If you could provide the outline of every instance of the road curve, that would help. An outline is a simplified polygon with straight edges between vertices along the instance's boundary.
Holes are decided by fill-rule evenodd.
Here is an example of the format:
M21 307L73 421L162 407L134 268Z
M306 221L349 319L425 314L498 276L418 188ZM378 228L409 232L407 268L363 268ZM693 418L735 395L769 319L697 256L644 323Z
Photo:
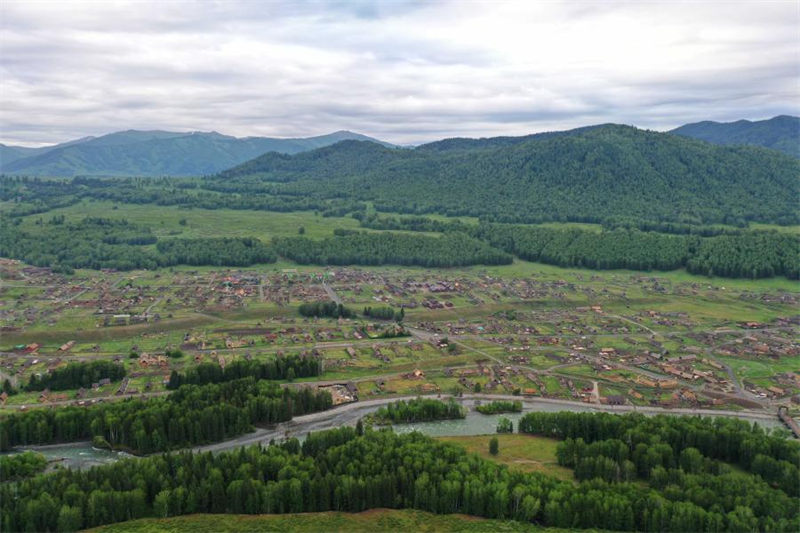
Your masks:
M382 398L344 404L328 410L296 417L290 421L277 424L269 428L259 428L254 432L222 442L191 448L192 452L216 452L256 444L268 444L271 439L280 440L290 437L301 437L311 432L320 431L350 425L355 425L358 419L382 406L395 401L413 399L420 395L408 395ZM735 411L704 409L678 408L672 409L626 405L619 406L601 405L567 400L540 398L524 398L512 395L467 394L455 399L468 406L474 405L476 400L518 400L523 402L525 408L523 412L536 411L536 405L561 405L568 411L571 406L601 412L622 413L637 412L649 414L686 415L697 416L719 416L741 418L752 420L777 420L777 416L766 412L749 410ZM430 397L453 398L449 395L426 395Z

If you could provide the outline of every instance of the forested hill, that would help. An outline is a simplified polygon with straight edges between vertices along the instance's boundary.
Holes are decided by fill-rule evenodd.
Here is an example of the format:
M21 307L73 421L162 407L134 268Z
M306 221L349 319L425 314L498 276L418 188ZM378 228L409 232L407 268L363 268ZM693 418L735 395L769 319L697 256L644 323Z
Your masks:
M9 146L0 146L0 171L8 173L54 176L92 175L107 176L183 176L211 174L248 160L267 152L296 153L319 148L348 139L379 142L369 137L346 131L341 131L317 137L289 139L258 137L237 138L213 132L198 132L180 133L161 131L142 131L130 130L92 138L88 138L60 145L35 149Z
M209 179L202 187L231 192L313 198L343 198L372 202L378 211L481 216L487 220L508 222L571 221L598 222L616 218L693 223L741 223L748 221L797 223L800 161L768 149L743 146L725 147L666 133L651 132L621 125L604 125L551 135L540 135L517 139L452 140L449 147L426 145L413 149L390 149L372 143L349 141L292 156L264 155Z
M671 131L672 133L723 145L750 145L761 146L781 151L789 155L800 158L800 117L781 115L768 120L756 121L741 120L729 123L706 121L684 125Z

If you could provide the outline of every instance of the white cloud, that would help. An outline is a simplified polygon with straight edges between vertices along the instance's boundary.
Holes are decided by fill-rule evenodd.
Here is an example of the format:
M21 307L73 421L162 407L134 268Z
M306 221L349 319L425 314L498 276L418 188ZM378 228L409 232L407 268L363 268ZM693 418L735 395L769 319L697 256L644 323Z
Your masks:
M0 6L0 140L13 144L49 143L121 129L215 130L234 135L304 136L348 128L402 144L458 135L481 136L519 134L605 122L619 122L659 129L703 119L765 118L780 113L798 113L799 40L800 16L796 2L333 2L19 2L6 0Z

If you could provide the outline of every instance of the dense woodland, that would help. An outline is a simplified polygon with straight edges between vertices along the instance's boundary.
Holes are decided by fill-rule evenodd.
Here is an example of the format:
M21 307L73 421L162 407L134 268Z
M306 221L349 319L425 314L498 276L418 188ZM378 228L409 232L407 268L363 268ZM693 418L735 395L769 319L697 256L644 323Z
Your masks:
M408 401L403 400L397 401L380 408L370 415L369 420L379 425L399 423L407 423L466 418L466 410L452 399L447 402L428 398L416 398Z
M294 416L327 409L333 404L329 393L313 391L309 388L294 389L282 388L277 384L248 377L239 380L201 385L183 385L168 396L144 400L133 399L84 407L67 406L56 409L38 409L10 414L0 419L0 452L19 445L48 444L91 439L140 454L145 454L194 445L221 441L251 431L254 424L268 424L290 420Z
M321 374L322 368L321 360L313 357L303 357L296 355L288 355L265 361L258 361L236 360L223 367L216 363L202 363L189 368L183 373L173 370L166 388L174 390L186 384L200 385L225 382L250 377L260 380L281 380L317 376Z
M276 261L276 256L271 247L254 238L199 238L197 239L179 239L159 240L156 246L161 261L168 265L184 264L189 265L244 266L262 263L271 263Z
M38 453L29 451L25 452L6 455L0 455L0 482L14 481L23 478L30 477L43 471L47 465L47 461L45 457Z
M607 125L554 135L512 139L500 144L491 139L419 147L413 150L392 150L375 144L350 141L293 156L267 154L221 174L211 182L222 182L228 188L240 185L239 193L317 195L323 198L343 197L372 202L379 211L418 214L430 213L477 216L491 221L536 223L546 221L599 222L622 213L640 220L694 224L726 223L735 224L745 221L795 223L798 219L796 201L800 161L765 149L745 147L722 147L666 134L644 131L625 126Z
M301 237L276 239L273 244L279 254L301 264L340 265L381 265L385 264L422 266L429 267L449 267L479 264L508 264L512 262L511 255L491 247L485 243L461 233L449 233L440 237L391 233L347 232L327 239L317 240Z
M40 375L32 374L24 390L31 391L38 391L46 389L55 390L63 390L83 388L87 388L105 378L115 381L125 377L126 371L123 365L110 361L92 361L90 362L71 362L65 366Z
M592 529L658 531L797 531L800 526L797 510L800 501L769 482L740 460L761 455L797 464L799 443L765 435L762 429L734 420L557 413L535 413L524 418L524 431L574 439L585 434L587 443L616 439L652 458L648 477L639 476L636 483L602 480L603 475L573 484L540 474L517 472L467 453L456 445L438 442L418 433L399 435L390 432L344 428L309 435L302 445L295 439L265 448L256 446L226 453L170 454L122 461L87 471L68 470L0 486L0 506L3 530L72 530L147 516L165 517L191 513L285 513L335 510L357 512L372 508L412 508L439 513L461 513L492 518L512 519L568 529ZM720 454L747 471L728 473L723 465L707 468ZM615 445L597 446L598 456L614 457ZM565 441L558 454L570 460L565 450L572 446ZM707 447L708 451L699 458L693 451ZM669 470L661 465L674 460Z
M792 116L780 115L767 120L756 121L740 120L735 122L725 123L706 121L684 125L671 131L671 133L723 145L750 145L761 146L780 151L800 159L800 118Z
M585 478L603 477L615 481L670 475L671 470L682 469L685 474L732 474L729 464L737 465L742 469L761 478L763 484L772 486L793 497L800 496L800 442L767 435L759 426L728 418L703 419L698 417L646 416L618 416L606 414L560 412L556 413L529 413L519 421L519 432L565 439L559 446L558 455L561 464L576 468L576 475ZM616 463L612 468L608 460Z
M63 217L54 217L38 226L36 231L20 229L18 220L0 216L0 256L19 259L36 266L52 267L55 271L68 273L77 268L130 270L135 269L153 269L181 264L200 266L205 265L245 266L260 263L274 262L277 258L270 247L253 238L215 238L158 240L149 227L133 224L126 221L96 218L86 218L78 222L64 222Z
M781 275L797 280L800 275L800 237L788 233L751 231L736 235L722 235L704 238L694 235L676 235L620 229L600 232L575 228L567 229L545 227L491 224L478 226L475 235L490 244L527 260L567 267L578 267L596 269L671 270L683 267L693 273L726 277L760 278Z

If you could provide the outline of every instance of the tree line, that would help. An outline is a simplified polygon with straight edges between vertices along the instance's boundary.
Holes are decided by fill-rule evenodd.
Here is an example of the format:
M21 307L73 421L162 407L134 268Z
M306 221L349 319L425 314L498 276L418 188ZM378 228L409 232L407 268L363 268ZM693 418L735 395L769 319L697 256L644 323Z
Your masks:
M202 363L187 369L183 373L173 370L170 376L167 388L173 390L177 389L186 384L201 385L231 381L249 377L259 380L275 380L294 379L300 377L309 377L321 375L322 369L321 359L314 357L304 357L296 355L288 355L264 361L257 361L237 360L227 364L224 368L215 363Z
M301 316L307 317L354 318L357 314L342 304L338 304L332 300L326 302L307 302L300 305L298 311Z
M24 389L28 391L40 391L45 389L56 390L65 390L81 388L87 388L105 378L115 381L122 379L127 374L123 365L110 361L92 361L90 362L71 362L65 366L40 375L36 374L31 375L28 383Z
M88 217L77 222L44 223L41 229L20 228L20 218L1 217L0 222L0 256L19 259L36 266L50 267L59 272L70 273L77 268L130 270L135 269L153 269L181 264L199 266L206 265L247 266L253 264L275 262L276 256L271 247L254 238L237 238L157 239L149 227L123 221ZM155 243L155 250L145 247Z
M375 431L347 427L309 435L301 445L296 439L267 447L255 446L222 453L180 453L124 460L87 471L66 470L0 486L0 512L4 531L28 530L33 531L72 530L149 516L166 517L192 513L286 513L330 511L359 512L373 508L412 508L441 514L460 513L489 518L510 519L566 529L600 529L622 531L796 531L800 523L796 510L798 501L773 488L757 486L774 500L765 505L762 494L750 498L746 492L756 484L736 484L726 489L719 486L729 479L708 477L698 491L686 492L677 487L608 482L600 479L571 483L536 473L525 473L485 460L456 445L439 442L418 433L398 435L388 430ZM712 491L720 487L725 498L718 498Z
M476 411L482 414L488 415L505 413L520 412L522 411L522 401L493 401L489 403L479 405L475 407Z
M429 267L449 267L479 264L495 265L512 263L512 256L463 233L449 233L440 237L384 232L377 233L355 232L340 233L339 235L321 240L314 240L303 237L279 238L274 240L273 244L280 255L301 264L338 265L413 265Z
M403 308L396 310L390 306L376 307L366 306L363 310L363 315L366 317L382 320L393 320L398 322L402 322L405 316L405 312Z
M277 258L273 249L256 238L199 238L195 239L181 239L159 240L156 247L161 256L163 262L170 265L184 264L189 265L240 266L247 266L262 263L274 263Z
M484 224L475 229L475 236L494 246L527 260L567 267L578 267L596 269L671 270L684 267L691 273L727 277L760 278L782 275L796 280L800 275L800 237L787 233L751 231L736 235L723 235L703 238L696 235L676 235L620 229L599 232L575 228L570 229L511 225Z
M60 443L97 438L99 442L105 441L109 446L141 454L146 454L195 445L221 441L251 431L254 424L270 424L289 420L294 416L327 409L333 405L330 394L324 391L315 391L306 387L298 389L282 388L277 384L248 377L239 380L201 385L184 385L165 397L127 400L83 407L69 406L56 409L37 409L5 415L0 421L0 451L6 451L15 446Z
M452 399L447 402L428 398L416 398L408 401L402 400L390 403L370 414L368 420L379 425L398 423L407 423L466 418L466 410Z

